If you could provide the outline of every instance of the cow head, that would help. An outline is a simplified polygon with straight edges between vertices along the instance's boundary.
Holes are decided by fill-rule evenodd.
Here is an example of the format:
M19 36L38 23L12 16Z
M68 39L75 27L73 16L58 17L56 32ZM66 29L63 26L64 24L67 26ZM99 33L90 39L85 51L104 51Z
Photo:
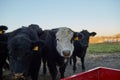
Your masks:
M88 47L89 41L90 36L95 36L96 34L96 32L88 32L87 30L83 30L78 34L83 36L82 39L79 40L79 43L82 45L80 46L87 47Z
M37 32L38 35L42 34L43 30L42 32L42 28L38 27L40 26L36 24L32 24L28 26L29 28L30 29L31 29Z
M10 39L8 42L9 56L10 64L10 68L13 74L13 75L12 79L15 80L30 80L30 77L29 70L32 64L31 63L35 58L36 56L40 56L42 48L43 48L44 44L44 42L42 40L36 41L31 40L29 35L25 34L28 32L25 33L21 32L23 33L18 33L18 34L11 38ZM33 33L29 33L32 34L34 36L35 34ZM10 34L15 34L13 33L12 33Z
M7 26L1 25L0 28L0 35L4 34L5 30L9 29L8 28Z
M60 28L59 28L55 36L56 36L56 48L59 54L63 57L67 58L71 56L73 52L74 48L73 43L73 39L74 33L71 29L64 27Z

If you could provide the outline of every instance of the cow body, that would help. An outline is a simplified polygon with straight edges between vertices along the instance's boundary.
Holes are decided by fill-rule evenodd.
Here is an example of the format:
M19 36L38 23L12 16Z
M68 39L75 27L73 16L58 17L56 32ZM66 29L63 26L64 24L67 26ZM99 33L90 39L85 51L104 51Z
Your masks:
M64 76L65 69L67 65L67 59L71 57L69 56L71 56L74 49L73 42L72 43L73 39L72 41L73 35L74 35L72 30L68 28L58 28L56 29L48 30L44 31L44 35L41 37L43 37L46 44L46 45L43 50L43 61L47 60L47 62L48 68L52 77L52 80L56 80L57 74L58 70L57 72L57 67L56 67L58 64L59 68L59 69L61 76L62 79ZM47 69L45 67L45 66L44 64L44 69ZM66 59L66 63L65 61ZM47 70L45 70L43 70L45 71ZM45 65L45 62L44 63Z
M2 70L4 66L6 59L8 55L7 43L8 39L7 34L3 32L6 32L4 31L8 29L7 26L5 26L1 25L0 28L0 80L4 80L2 79L3 73L3 71Z
M14 76L13 75L13 79L18 80L22 79L25 80L37 80L39 69L41 63L40 59L41 61L41 51L43 44L44 43L40 40L39 35L41 34L42 30L38 25L33 25L33 24L28 27L23 27L16 30L12 32L11 32L8 39L9 39L8 44L9 56L10 64L10 68ZM37 47L37 48L35 51L34 48Z
M7 43L7 35L5 34L1 35L0 36L0 80L2 80L2 76L3 72L2 70L6 61L6 59L8 56Z
M81 39L77 40L74 41L74 51L72 56L73 62L73 70L75 73L76 69L76 61L77 61L76 57L79 57L81 59L82 71L86 71L85 70L84 60L86 53L89 43L89 38L90 36L94 36L97 34L95 32L91 32L91 33L86 30L84 30L79 33L78 34L78 39L79 38L81 38ZM82 37L82 39L81 37L80 35L79 37L80 34L81 35L83 36Z

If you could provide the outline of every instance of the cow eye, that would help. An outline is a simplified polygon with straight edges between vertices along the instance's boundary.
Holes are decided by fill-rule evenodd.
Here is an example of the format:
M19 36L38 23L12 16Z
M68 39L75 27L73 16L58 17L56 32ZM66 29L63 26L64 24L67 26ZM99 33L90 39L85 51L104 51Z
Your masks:
M61 40L57 39L55 40L59 41Z

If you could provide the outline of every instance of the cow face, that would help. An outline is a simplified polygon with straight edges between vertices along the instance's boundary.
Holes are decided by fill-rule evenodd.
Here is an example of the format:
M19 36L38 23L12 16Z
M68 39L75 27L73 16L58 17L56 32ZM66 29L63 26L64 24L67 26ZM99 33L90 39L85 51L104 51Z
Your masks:
M73 40L73 36L74 34L72 30L68 28L59 28L56 34L56 48L59 54L63 57L70 57L72 55L74 48L72 38Z
M32 42L25 37L23 36L18 35L20 36L15 37L9 41L9 47L8 45L9 49L9 56L10 64L10 68L13 74L13 75L12 79L17 80L27 80L29 74L29 70L31 65L31 60L32 62L34 58L35 59L36 56L40 56L40 53L42 49L44 44L43 41L36 42Z
M28 42L28 46L25 46L27 43L25 43L23 48L25 49L20 48L22 49L19 48L19 50L17 49L16 48L17 52L15 51L10 53L9 55L10 57L9 56L10 61L10 65L11 69L14 74L13 79L20 80L18 79L23 80L27 80L28 77L29 79L29 71L31 64L31 63L35 58L37 56L41 56L40 53L44 44L42 44L44 43L39 41L39 45L37 41L37 43L33 43L30 45L29 46L30 42L29 44Z
M82 47L88 47L89 41L90 36L95 36L96 34L96 32L91 32L91 33L86 30L84 30L82 31L78 34L83 36L81 40L79 40L79 44L80 43Z

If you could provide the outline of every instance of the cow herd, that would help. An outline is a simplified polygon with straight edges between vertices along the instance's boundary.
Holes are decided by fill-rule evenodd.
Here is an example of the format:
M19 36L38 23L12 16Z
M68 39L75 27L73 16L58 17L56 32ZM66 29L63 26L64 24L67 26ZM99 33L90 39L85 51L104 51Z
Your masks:
M8 29L7 28L6 26L0 26L0 80L2 80L2 75L3 71L2 70L6 62L6 58L8 58L10 70L11 72L11 79L14 80L38 80L39 69L41 68L41 63L43 63L43 74L46 74L47 66L50 73L52 80L56 80L58 71L59 71L60 74L60 78L65 78L64 73L68 63L69 61L71 65L73 61L73 70L75 73L76 69L76 57L79 57L81 60L82 66L82 70L85 71L84 59L89 42L89 37L91 36L95 36L96 34L96 32L91 32L91 33L86 30L82 30L81 32L76 32L71 29L67 27L61 27L48 30L43 30L36 24L32 24L27 26L22 26L22 27L15 30L11 32L5 33L3 32ZM59 66L59 70L58 70L57 66Z

